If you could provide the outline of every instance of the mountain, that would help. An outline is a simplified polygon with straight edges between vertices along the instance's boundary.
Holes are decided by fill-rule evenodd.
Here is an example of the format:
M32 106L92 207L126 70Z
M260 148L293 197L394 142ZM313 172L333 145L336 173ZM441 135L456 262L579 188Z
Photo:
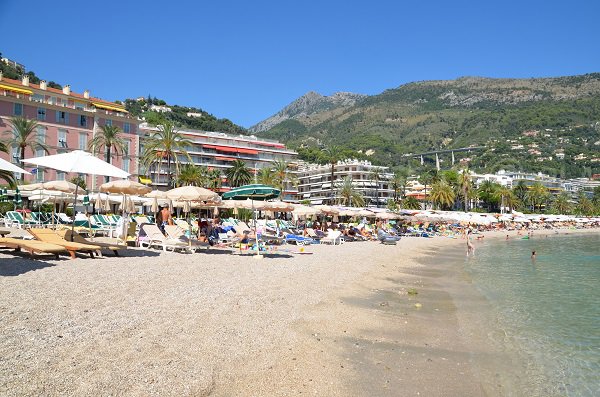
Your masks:
M293 119L302 119L321 112L339 108L343 108L353 106L358 101L366 97L366 95L344 92L337 92L330 96L324 96L312 90L291 103L279 112L265 120L249 128L249 132L253 133L257 133L265 131L286 120Z
M549 78L509 79L474 77L462 77L455 80L422 81L406 84L377 95L356 97L348 101L328 101L321 105L323 97L316 93L310 93L298 99L278 113L256 126L269 126L260 136L280 140L297 149L302 157L310 161L325 162L322 147L337 145L356 157L370 159L375 163L392 166L401 165L420 169L420 164L409 155L414 153L471 146L485 146L484 150L462 156L473 168L484 171L494 171L501 168L544 172L552 175L585 176L600 172L600 72L584 75ZM449 167L449 159L442 156L442 167ZM430 167L435 158L427 157L426 161Z

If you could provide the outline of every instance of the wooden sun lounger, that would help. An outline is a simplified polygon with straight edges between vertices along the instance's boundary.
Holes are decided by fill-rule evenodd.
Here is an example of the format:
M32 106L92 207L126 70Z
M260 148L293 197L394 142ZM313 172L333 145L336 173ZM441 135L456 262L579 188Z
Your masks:
M98 246L103 249L110 250L114 252L115 256L119 256L118 251L126 249L128 245L115 244L99 242L90 241L86 239L75 231L73 234L73 241L78 243ZM64 229L56 232L58 235L65 240L71 242L71 234L72 234L70 229Z
M15 249L16 252L23 251L27 251L33 256L34 253L43 254L50 254L55 255L56 259L58 259L59 254L67 252L67 250L65 247L58 245L35 240L26 240L11 238L2 237L0 240L0 246Z
M91 258L94 258L94 252L99 252L102 248L97 245L79 243L74 241L72 242L64 239L57 234L55 230L47 229L32 228L28 230L37 240L64 247L69 253L74 260L76 252L82 252L89 253Z

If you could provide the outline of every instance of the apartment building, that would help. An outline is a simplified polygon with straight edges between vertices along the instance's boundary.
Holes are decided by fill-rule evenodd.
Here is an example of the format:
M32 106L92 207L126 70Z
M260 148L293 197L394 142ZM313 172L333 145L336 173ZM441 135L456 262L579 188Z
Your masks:
M312 204L336 204L340 199L336 188L347 176L352 179L354 188L363 195L368 206L374 207L378 205L382 207L386 205L387 201L394 196L389 182L393 175L388 167L374 166L369 161L352 159L338 161L334 167L333 182L331 176L331 166L305 163L300 161L297 174L298 184L298 197L300 201L308 200ZM377 169L381 172L381 180L375 181L372 177L373 171Z
M186 148L193 165L205 166L211 169L219 169L224 173L230 167L232 162L236 160L243 160L251 171L255 173L262 168L272 166L273 162L279 160L294 164L297 159L297 152L286 148L284 144L271 140L261 138L251 135L233 135L217 132L211 132L181 128L177 128L179 132L193 144ZM167 165L163 163L162 167L154 166L145 172L153 185L165 189L168 182ZM157 132L157 128L146 123L142 123L139 128L142 140L141 145L143 149L143 139ZM290 183L284 190L283 199L291 201L296 201L297 189ZM189 159L182 155L178 158L183 165L189 163ZM224 176L222 192L230 189ZM296 173L292 167L290 174Z
M5 139L9 138L12 132L10 122L13 117L23 117L37 121L36 137L48 147L50 155L77 150L88 150L88 144L103 125L115 125L122 131L126 146L126 154L116 155L111 159L112 164L136 176L138 172L137 157L139 150L138 120L130 116L122 105L93 97L86 91L82 94L72 92L68 85L61 90L48 87L45 81L35 84L30 83L27 75L20 81L2 77L0 72L0 135ZM10 153L0 153L0 157L30 171L33 175L15 175L22 182L33 182L70 179L75 176L50 169L24 167L20 162L21 155L20 148L14 146L9 148ZM88 188L93 188L104 182L104 177L84 176ZM25 159L45 155L43 148L33 152L28 147L25 152ZM98 155L104 159L104 152Z

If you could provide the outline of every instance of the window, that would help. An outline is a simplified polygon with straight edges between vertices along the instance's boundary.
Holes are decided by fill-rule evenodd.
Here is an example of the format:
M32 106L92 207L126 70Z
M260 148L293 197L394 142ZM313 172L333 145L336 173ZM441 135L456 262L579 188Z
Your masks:
M131 146L131 141L129 140L125 140L125 152L124 154L128 156L130 154Z
M57 101L57 98L55 96L51 96L48 101L50 104L55 105Z
M83 127L87 127L87 116L85 115L80 115L79 118L79 126Z
M44 101L44 96L39 94L34 94L32 97L32 99L33 101L43 103Z
M42 107L39 107L37 111L37 119L43 121L46 119L46 109Z
M75 102L75 108L80 110L84 110L85 106L85 104L81 102Z
M37 129L37 140L42 143L45 143L46 141L46 130L44 126L38 126Z
M131 129L130 123L124 123L123 126L123 132L126 133L130 133Z
M105 120L105 125L108 126L112 126L112 120L108 119Z
M88 142L87 144L87 139L88 137L86 133L80 133L79 136L79 149L82 150L87 150Z
M36 182L43 182L44 180L44 171L38 168L35 168L35 171L32 170L32 172L35 176Z
M69 115L67 112L61 111L56 111L56 121L57 123L68 124L69 122Z
M38 147L36 150L36 157L41 157L45 155L45 151L41 148Z
M23 105L20 103L14 103L14 115L17 116L22 116L23 112Z
M130 164L130 160L128 158L124 158L123 161L123 171L130 173L129 172Z
M67 148L67 130L65 129L58 129L58 142L57 146L60 148Z
M65 172L57 171L57 180L59 180L64 181L65 179Z

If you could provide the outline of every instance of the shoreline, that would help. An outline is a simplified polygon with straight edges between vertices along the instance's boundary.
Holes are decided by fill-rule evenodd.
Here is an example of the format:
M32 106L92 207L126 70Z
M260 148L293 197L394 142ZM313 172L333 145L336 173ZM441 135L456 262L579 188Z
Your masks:
M420 394L425 395L503 395L507 392L494 364L495 353L485 343L469 313L479 313L475 305L486 304L468 289L468 283L449 262L465 256L464 238L403 238L396 247L367 242L309 248L315 255L291 255L282 250L276 256L259 261L218 252L188 255L139 250L124 253L131 257L64 260L33 260L0 251L0 353L5 358L0 364L0 395L86 396L101 393L138 396L319 395L327 396ZM475 245L504 238L507 232L485 232L486 237ZM555 234L551 231L535 231L533 235ZM576 234L581 230L565 230L560 233Z

